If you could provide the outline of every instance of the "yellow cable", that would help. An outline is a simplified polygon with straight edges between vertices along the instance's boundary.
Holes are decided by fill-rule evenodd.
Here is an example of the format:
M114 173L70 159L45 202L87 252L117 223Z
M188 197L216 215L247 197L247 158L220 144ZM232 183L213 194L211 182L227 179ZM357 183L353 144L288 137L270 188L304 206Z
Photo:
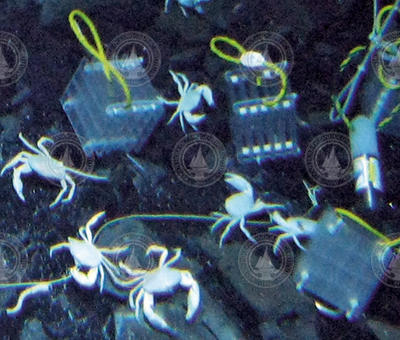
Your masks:
M69 21L71 28L82 45L95 57L103 64L104 68L104 72L108 80L111 81L111 74L113 74L116 78L122 87L126 97L126 102L127 106L131 105L132 100L129 88L124 78L121 74L110 62L107 58L105 54L104 49L102 44L98 33L94 24L91 20L85 13L78 9L74 9L69 15ZM80 17L85 23L89 28L93 37L96 47L92 46L82 32L75 18L76 16Z
M366 222L352 212L342 208L335 208L335 210L339 215L343 215L349 218L359 224L366 229L381 239L385 241L385 243L390 242L390 239L386 236L371 226Z
M379 35L381 33L382 25L382 19L383 15L390 11L394 9L394 6L392 5L388 5L384 7L379 11L379 12L376 19L376 31ZM396 10L399 11L398 7Z
M278 74L281 80L281 84L282 84L280 91L275 97L275 98L269 101L264 98L263 100L263 104L267 106L273 106L279 102L280 102L283 97L285 96L287 87L287 76L283 69L282 69L278 66L275 64L266 61L265 66L272 69L273 71L274 72ZM261 85L260 82L260 77L257 77L257 85Z

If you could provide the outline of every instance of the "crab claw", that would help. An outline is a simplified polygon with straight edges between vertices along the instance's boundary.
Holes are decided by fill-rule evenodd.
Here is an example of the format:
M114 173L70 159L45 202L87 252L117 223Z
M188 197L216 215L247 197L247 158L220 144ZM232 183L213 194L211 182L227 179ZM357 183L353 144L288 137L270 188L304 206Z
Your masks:
M202 96L206 101L209 106L213 106L214 104L213 96L212 94L212 90L206 85L201 85L198 87L198 91L199 89Z
M71 267L70 272L75 281L78 283L82 286L86 287L90 287L94 286L95 283L98 275L98 267L92 268L86 273L79 271L79 270L76 266L72 268Z
M154 312L154 298L153 294L148 293L144 291L143 302L143 312L145 316L151 325L157 329L171 334L176 334L176 331L169 326L166 321Z
M174 82L177 84L178 88L178 92L182 95L184 91L184 88L179 77L181 77L184 84L186 84L188 83L188 79L187 78L184 74L180 73L175 73L174 71L170 70L169 71L169 72L172 77Z
M274 211L271 215L271 220L275 223L281 226L285 226L286 228L290 228L288 223L286 221L281 215L278 211Z
M181 281L180 283L182 287L189 288L188 299L188 305L187 309L186 320L189 321L193 320L194 317L199 307L200 301L200 291L198 283L193 278L193 277L190 272L186 271L185 271L181 273Z
M184 116L187 122L191 125L194 130L197 130L196 124L197 125L203 121L206 117L205 116L207 115L203 114L192 114L191 112L187 111L185 113L184 111Z
M14 189L19 197L23 202L25 202L25 198L22 191L23 191L23 185L21 179L21 175L27 173L29 173L31 170L28 164L24 164L14 169L13 174L13 185Z
M236 189L240 191L248 194L252 196L253 194L253 189L250 183L245 179L241 176L233 173L226 173L225 176L225 182L232 186Z

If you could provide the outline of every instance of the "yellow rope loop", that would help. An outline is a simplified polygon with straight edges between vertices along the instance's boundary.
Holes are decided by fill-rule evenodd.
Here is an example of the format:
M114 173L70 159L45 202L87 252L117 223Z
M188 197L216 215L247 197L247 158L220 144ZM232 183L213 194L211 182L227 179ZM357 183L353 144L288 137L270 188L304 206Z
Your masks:
M286 93L287 87L287 76L283 69L281 68L277 65L273 63L267 62L265 62L265 66L268 68L272 69L273 72L279 75L281 82L281 88L279 92L275 97L275 98L269 101L264 99L263 100L263 104L267 106L273 106L282 100ZM257 76L257 85L261 86L261 78Z
M128 106L132 104L132 100L129 88L124 78L121 74L110 62L107 58L105 54L103 46L96 28L94 24L91 20L85 13L78 9L74 9L69 15L69 21L71 28L82 45L95 57L102 63L104 68L104 72L108 80L111 81L111 74L113 74L122 87L126 97L126 103ZM79 25L76 21L75 17L82 19L89 28L92 35L95 43L95 47L91 45L80 29Z
M242 59L243 55L249 52L241 45L235 40L225 36L217 36L212 38L210 42L210 50L223 59L236 64L243 64ZM280 77L281 83L281 88L278 94L271 100L263 99L263 104L267 106L272 106L278 103L285 96L287 87L287 76L283 69L277 65L273 63L265 61L264 66L270 69ZM233 56L225 53L216 47L216 42L224 42L226 43L238 51L241 54L238 56ZM262 77L258 76L257 75L256 80L257 86L261 86Z
M240 64L241 62L241 56L246 52L245 48L236 41L235 40L225 36L217 36L213 38L212 38L210 42L210 48L212 52L213 52L221 58L230 62L237 63L235 64ZM225 42L235 49L240 53L239 57L232 56L223 52L216 47L216 42Z

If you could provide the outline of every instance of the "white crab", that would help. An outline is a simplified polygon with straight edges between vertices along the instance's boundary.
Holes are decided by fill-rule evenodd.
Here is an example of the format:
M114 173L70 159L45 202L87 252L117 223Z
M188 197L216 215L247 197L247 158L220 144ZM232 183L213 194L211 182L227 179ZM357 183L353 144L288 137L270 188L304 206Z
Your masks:
M188 8L192 8L196 10L199 14L203 14L205 12L204 11L201 5L202 5L203 2L207 2L211 0L177 0L183 13L185 17L188 17L188 15L185 9L185 7ZM170 0L166 0L165 3L165 7L164 12L167 13L168 13L168 7Z
M60 161L52 157L44 145L46 143L53 143L53 140L47 137L41 137L37 143L37 147L29 143L20 132L19 138L27 148L33 152L33 154L23 150L10 160L2 169L0 175L2 175L11 168L13 168L13 186L20 199L25 202L25 198L23 194L23 185L21 179L21 175L29 174L33 172L46 179L59 181L61 185L61 189L57 197L50 205L51 209L53 207L62 200L63 203L67 203L71 201L75 191L76 186L72 178L68 173L95 180L106 180L108 178L85 173L75 169L66 166ZM71 186L67 197L63 198L68 188L67 182Z
M123 286L132 288L129 294L129 304L132 309L135 309L136 318L139 319L140 304L143 304L143 313L152 326L162 331L173 334L174 330L168 325L166 321L154 312L154 296L161 295L171 295L179 286L189 290L188 297L188 304L186 316L186 321L192 321L200 305L200 293L199 286L189 271L172 268L172 265L178 261L181 255L181 249L175 249L175 255L167 261L168 254L168 250L164 247L157 245L150 245L146 252L146 256L153 253L160 254L158 267L152 270L132 269L120 261L120 267L126 271L131 280L123 282ZM136 294L135 303L133 302Z
M271 220L278 225L271 228L270 226L269 231L274 232L274 231L285 232L278 236L273 247L274 254L277 255L280 244L282 241L288 238L293 238L296 245L300 248L305 251L306 250L300 243L298 239L299 236L308 236L312 234L315 230L317 223L318 222L304 217L290 217L286 219L282 217L278 211L274 211L271 215Z
M86 224L86 225L79 228L79 235L81 236L82 240L68 236L68 242L59 243L51 247L50 252L51 257L58 250L66 248L70 251L75 263L74 267L70 268L70 272L75 281L80 285L89 288L94 286L97 280L99 273L100 275L100 292L103 292L104 280L104 267L107 271L113 280L119 282L118 276L120 272L119 267L109 260L105 255L119 254L127 250L128 247L119 248L117 247L113 248L97 247L92 241L96 238L92 236L91 228L97 224L105 215L105 211L95 214ZM83 268L87 272L82 272Z
M229 222L221 236L219 246L222 247L224 241L235 226L239 223L240 228L247 238L256 244L256 241L245 227L246 217L252 214L258 213L264 210L279 209L285 208L280 204L267 204L260 199L254 200L254 196L253 189L249 182L241 176L233 173L225 173L225 182L229 184L241 192L232 195L225 200L225 208L228 214L219 213L214 211L213 215L219 217L217 221L211 226L211 232L216 231L225 221L229 221Z
M170 73L174 81L178 87L178 91L181 97L178 101L169 101L161 97L158 97L159 100L168 105L177 105L177 109L173 114L167 124L171 124L176 118L179 115L181 127L185 134L184 118L194 130L198 131L197 125L205 119L205 114L195 114L193 113L198 107L203 96L209 106L214 105L214 102L211 89L206 85L199 85L196 83L190 83L186 76L182 73L176 73L170 70Z

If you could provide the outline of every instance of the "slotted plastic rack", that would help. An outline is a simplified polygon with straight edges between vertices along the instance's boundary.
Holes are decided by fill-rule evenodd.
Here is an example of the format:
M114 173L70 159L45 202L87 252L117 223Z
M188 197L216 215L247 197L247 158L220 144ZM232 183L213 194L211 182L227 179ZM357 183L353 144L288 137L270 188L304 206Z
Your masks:
M60 100L61 104L69 119L75 132L80 140L85 153L89 155L95 152L100 156L116 150L127 152L132 151L136 153L140 152L160 120L164 114L164 106L156 97L160 95L152 86L141 64L140 58L124 60L122 64L125 72L131 72L140 76L136 85L135 80L130 79L128 85L130 89L133 102L128 108L125 104L125 95L119 82L113 77L111 82L106 79L102 62L91 63L87 59L83 59Z
M321 218L313 234L307 251L302 253L295 270L294 280L297 284L297 289L309 293L323 303L327 303L342 312L348 320L353 321L359 318L362 314L380 283L379 278L374 272L371 264L374 260L382 262L382 266L387 267L393 254L390 250L386 252L383 258L377 258L383 253L378 251L380 238L364 228L356 221L345 216L337 214L333 208L327 208Z
M298 129L296 117L296 104L297 94L288 91L282 100L273 106L267 106L262 103L266 100L270 100L274 98L277 92L277 86L270 87L258 86L250 81L239 67L239 69L225 72L225 80L227 84L232 107L232 115L230 120L230 124L233 140L236 150L238 160L243 163L255 161L259 163L269 159L286 158L300 154L300 150L298 142Z

